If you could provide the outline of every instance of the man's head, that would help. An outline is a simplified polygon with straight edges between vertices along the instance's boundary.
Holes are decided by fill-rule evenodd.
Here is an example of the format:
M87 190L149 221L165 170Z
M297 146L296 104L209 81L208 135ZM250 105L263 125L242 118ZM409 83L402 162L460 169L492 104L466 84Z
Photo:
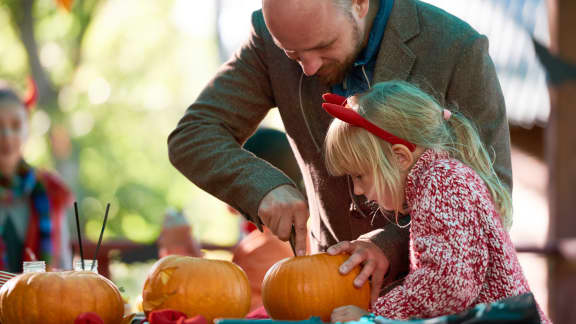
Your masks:
M344 76L367 41L370 23L369 20L370 0L263 0L262 6L265 22L277 46L284 50L288 57L298 62L307 76L317 75L323 82L331 85L341 82Z

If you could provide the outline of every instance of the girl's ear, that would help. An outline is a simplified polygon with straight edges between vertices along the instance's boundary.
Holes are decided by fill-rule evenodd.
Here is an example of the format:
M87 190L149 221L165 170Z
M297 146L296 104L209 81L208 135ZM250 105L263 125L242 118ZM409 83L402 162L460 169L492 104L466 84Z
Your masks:
M410 169L415 160L415 156L405 145L401 144L396 144L392 145L392 150L396 159L396 161L401 170L406 171Z

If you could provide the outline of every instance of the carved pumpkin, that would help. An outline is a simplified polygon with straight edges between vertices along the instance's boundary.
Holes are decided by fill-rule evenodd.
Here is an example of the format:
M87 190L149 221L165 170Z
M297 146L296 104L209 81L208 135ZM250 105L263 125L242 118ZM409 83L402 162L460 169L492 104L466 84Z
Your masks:
M250 294L250 286L246 275L241 268L229 261L215 260L184 256L171 255L161 259L154 264L145 282L142 297L143 301L142 305L145 313L162 309L170 309L183 312L189 317L201 315L210 323L217 318L242 318L248 313L251 301Z
M358 266L345 276L339 273L339 266L347 259L349 255L339 255L333 256L323 253L307 256L293 257L279 261L269 269L264 279L262 287L262 297L264 306L271 318L278 320L305 320L313 316L321 317L323 321L329 322L331 313L334 308L346 305L355 305L364 309L368 309L370 300L370 288L368 282L360 288L353 287L353 281L360 271Z
M73 323L80 314L87 312L96 313L106 324L120 324L123 318L124 303L118 289L111 281L96 273L85 271L67 271L62 272L26 273L13 278L4 284L0 290L0 322L15 324L22 323L67 324Z

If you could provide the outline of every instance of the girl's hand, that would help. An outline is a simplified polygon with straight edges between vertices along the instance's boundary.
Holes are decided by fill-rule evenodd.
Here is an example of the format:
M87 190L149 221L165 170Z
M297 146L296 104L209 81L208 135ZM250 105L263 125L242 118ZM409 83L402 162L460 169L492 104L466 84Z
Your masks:
M334 309L331 315L331 322L333 323L338 322L355 321L359 320L362 316L369 314L366 310L353 305L348 305L346 306L342 306Z
M379 296L384 279L389 267L389 262L387 258L379 247L370 241L361 239L352 241L342 241L332 246L327 250L328 254L335 255L343 253L348 253L352 255L341 265L339 269L342 274L348 274L355 266L362 265L362 269L354 281L355 287L362 287L367 280L371 277L371 304L374 304Z

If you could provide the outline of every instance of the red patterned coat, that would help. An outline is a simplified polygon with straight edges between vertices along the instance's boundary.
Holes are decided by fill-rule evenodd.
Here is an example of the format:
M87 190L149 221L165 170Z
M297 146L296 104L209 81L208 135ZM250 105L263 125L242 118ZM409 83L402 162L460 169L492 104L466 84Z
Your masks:
M530 288L524 276L508 233L504 230L488 189L482 179L472 169L445 153L426 150L412 168L406 179L405 195L411 216L410 243L410 271L403 284L393 289L375 303L373 311L378 315L393 319L426 318L458 313L480 303L487 303L529 292ZM543 316L544 322L549 321Z

